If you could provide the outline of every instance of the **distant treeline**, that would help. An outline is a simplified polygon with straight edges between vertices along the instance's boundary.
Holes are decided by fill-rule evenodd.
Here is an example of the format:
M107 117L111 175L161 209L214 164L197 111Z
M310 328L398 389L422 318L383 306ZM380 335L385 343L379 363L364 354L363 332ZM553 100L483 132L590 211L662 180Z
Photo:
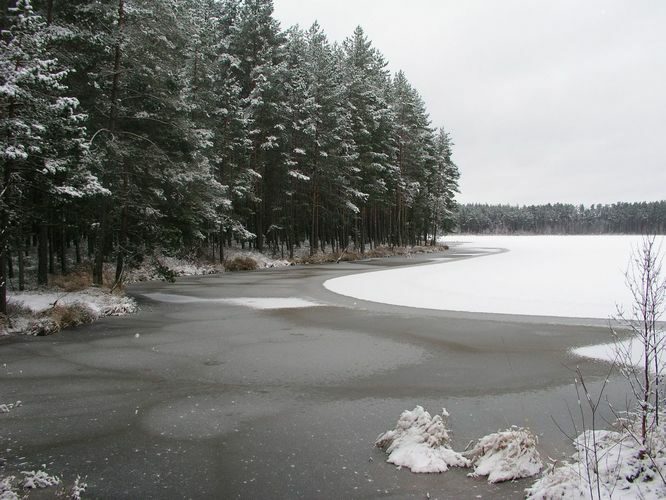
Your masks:
M458 206L457 221L458 230L463 233L509 234L516 233L547 234L593 234L624 233L636 234L649 233L664 234L666 230L666 200L657 202L619 203L608 205L597 204L589 206L558 203L554 204L522 206L475 204L466 204Z

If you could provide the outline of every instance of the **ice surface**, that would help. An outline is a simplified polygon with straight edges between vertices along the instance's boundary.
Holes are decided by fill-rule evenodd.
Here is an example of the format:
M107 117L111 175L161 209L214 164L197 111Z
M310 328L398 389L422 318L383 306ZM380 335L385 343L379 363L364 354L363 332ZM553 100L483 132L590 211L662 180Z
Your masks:
M359 274L328 280L323 286L334 292L360 299L404 306L445 310L568 317L607 318L615 313L617 304L626 305L631 303L624 277L632 250L641 240L640 236L611 235L596 236L483 236L449 237L445 240L449 245L456 241L463 243L462 249L495 249L491 255L455 260L428 265L402 268Z

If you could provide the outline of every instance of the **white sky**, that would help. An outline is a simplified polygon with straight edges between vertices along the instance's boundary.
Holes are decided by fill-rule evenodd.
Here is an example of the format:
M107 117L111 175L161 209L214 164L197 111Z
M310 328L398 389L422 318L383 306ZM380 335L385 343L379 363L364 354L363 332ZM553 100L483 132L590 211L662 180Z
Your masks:
M342 41L358 24L387 59L393 72L401 68L426 101L434 125L444 125L455 141L454 158L462 171L459 201L520 204L554 202L610 203L618 201L646 201L666 199L666 0L613 1L607 0L275 0L275 15L284 28L297 23L306 28L317 19L332 41Z

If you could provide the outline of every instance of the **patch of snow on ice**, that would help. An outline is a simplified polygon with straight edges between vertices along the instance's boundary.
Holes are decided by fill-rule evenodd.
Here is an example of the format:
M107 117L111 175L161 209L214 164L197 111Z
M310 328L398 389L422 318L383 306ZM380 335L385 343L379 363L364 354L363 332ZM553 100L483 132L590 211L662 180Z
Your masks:
M452 450L449 446L450 437L444 419L449 415L444 409L441 415L432 417L422 406L417 406L411 411L404 411L401 415L394 430L390 430L380 435L375 442L376 446L385 450L388 454L387 462L392 463L400 467L406 467L416 473L428 473L443 472L452 467L470 467L470 461L462 455Z
M0 404L0 413L8 413L15 408L22 406L22 402L20 401L15 401L17 402L13 403Z
M640 366L643 364L644 346L640 339L636 338L631 338L624 341L581 347L572 350L572 353L578 356L613 363L630 361L633 366ZM664 332L661 332L661 336L656 345L664 345ZM662 370L666 368L666 360L662 358Z
M454 242L465 245L460 250L473 249L491 251L488 255L470 258L453 259L449 261L413 267L406 267L340 277L326 281L323 286L334 292L359 299L402 306L442 310L584 318L607 318L616 311L616 305L625 306L632 303L630 294L625 285L625 274L632 250L641 242L641 236L612 235L594 236L484 236L448 237L443 241L455 249L450 256L454 257L459 247Z
M321 306L322 304L299 298L294 297L280 298L260 298L240 297L242 298L227 299L223 301L229 304L250 307L255 309L266 310L293 308L304 308Z
M472 461L475 470L469 476L488 476L488 483L494 483L534 476L539 473L543 465L536 447L537 439L529 430L522 428L514 428L490 434L480 439L472 450L463 454Z
M640 443L640 421L618 432L601 430L597 431L587 431L579 436L574 444L578 451L572 456L572 462L566 462L548 471L526 491L528 500L536 500L557 498L578 499L599 498L603 499L620 498L653 500L666 498L666 485L661 477L666 469L666 427L662 424L654 430L651 441L651 457ZM596 455L593 444L596 440ZM598 495L597 484L601 494Z
M190 296L162 293L147 293L142 295L156 301L162 302L183 304L192 303L204 303L208 302L219 303L248 307L263 310L294 308L303 308L321 306L322 304L295 297L287 297L283 298L279 297L265 297L261 298L253 297L221 298L202 298Z

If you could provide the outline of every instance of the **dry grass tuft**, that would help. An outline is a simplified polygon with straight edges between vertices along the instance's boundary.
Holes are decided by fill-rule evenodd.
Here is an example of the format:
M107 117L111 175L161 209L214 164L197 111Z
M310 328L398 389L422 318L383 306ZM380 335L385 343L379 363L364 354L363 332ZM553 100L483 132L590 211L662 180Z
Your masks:
M50 275L49 278L50 284L57 287L66 292L71 292L80 291L92 285L92 274L88 266L78 266L76 268L67 274L61 275Z
M63 329L69 327L92 323L99 316L91 308L84 304L76 302L71 304L57 305L49 309L42 311L35 320L31 321L28 329L30 334L40 336L51 335L57 333Z
M258 264L256 260L250 257L246 256L237 256L232 259L224 261L224 267L226 271L250 271L258 269Z

